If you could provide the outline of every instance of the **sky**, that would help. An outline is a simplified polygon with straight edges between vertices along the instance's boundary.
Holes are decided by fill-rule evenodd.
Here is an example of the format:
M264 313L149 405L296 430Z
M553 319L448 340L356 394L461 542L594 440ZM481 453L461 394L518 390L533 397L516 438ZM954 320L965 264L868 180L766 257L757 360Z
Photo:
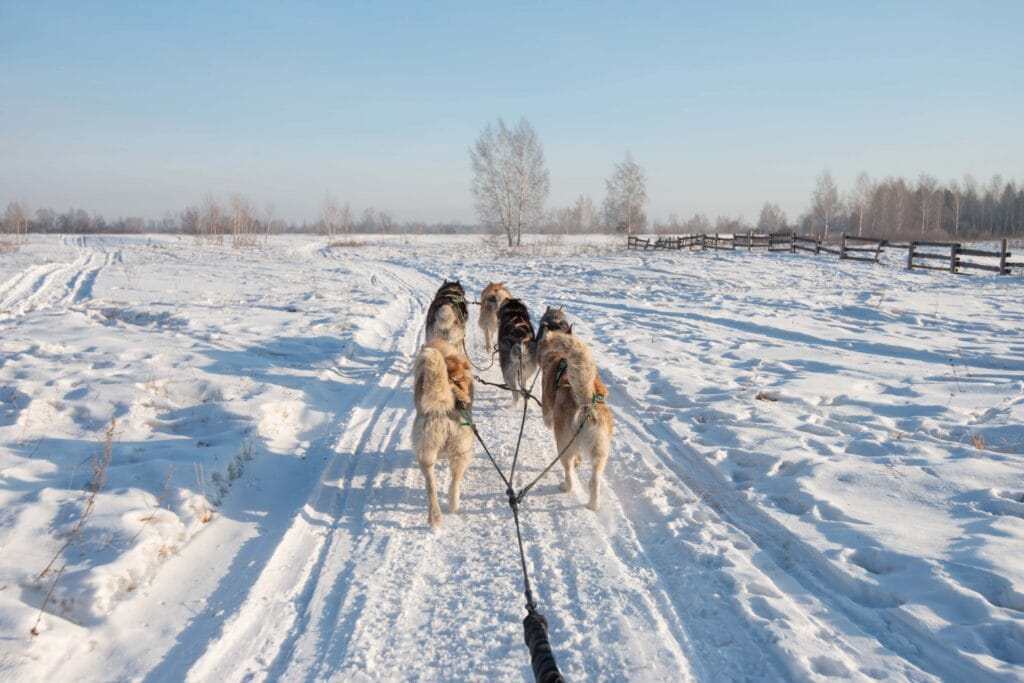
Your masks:
M817 174L829 169L842 191L850 189L860 171L873 177L933 175L942 182L972 174L984 182L994 173L1024 181L1024 2L517 2L53 2L0 0L0 201L21 200L33 208L82 208L105 215L159 218L211 195L224 199L237 192L288 220L316 220L326 197L387 210L399 221L474 221L469 148L488 122L528 119L540 137L550 173L549 209L571 205L580 194L602 204L607 176L628 151L646 173L651 218L728 215L754 221L765 201L777 202L793 220L807 208Z

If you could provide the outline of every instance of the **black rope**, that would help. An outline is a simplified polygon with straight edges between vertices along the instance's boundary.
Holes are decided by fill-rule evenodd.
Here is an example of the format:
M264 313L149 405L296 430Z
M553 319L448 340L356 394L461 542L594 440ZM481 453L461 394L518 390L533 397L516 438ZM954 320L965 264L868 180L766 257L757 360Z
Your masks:
M524 393L527 398L536 402L538 406L542 405L540 400L532 393L519 390L509 386L507 384L490 382L482 379L478 377L474 377L474 381L482 384L499 388L507 391Z
M520 359L519 370L519 384L524 396L524 405L522 417L511 469L509 479L514 482L514 478L516 466L524 429L526 416L529 404L527 397L532 397L532 390L540 374L539 368L535 373L529 389L522 389L524 384L522 375L523 365L523 348L520 343L519 350ZM516 502L522 499L517 496Z
M484 372L490 369L494 365L496 356L499 352L496 348L492 351L490 364L484 368L480 368L472 359L467 349L464 336L462 343L464 353L469 360L473 368L478 372Z
M558 668L548 637L548 622L537 610L528 573L519 517L519 506L522 496L515 493L510 479L504 475L481 436L467 409L459 408L466 426L471 427L476 438L484 450L499 476L505 485L507 499L513 514L524 582L527 616L523 619L524 639L530 653L532 670L538 683L563 683L564 680ZM519 436L521 440L528 402L524 402L524 416Z
M525 496L560 460L562 456L574 442L586 423L590 418L590 413L588 412L583 417L580 423L569 442L565 446L558 454L538 476L526 486L522 488L516 498L520 503Z

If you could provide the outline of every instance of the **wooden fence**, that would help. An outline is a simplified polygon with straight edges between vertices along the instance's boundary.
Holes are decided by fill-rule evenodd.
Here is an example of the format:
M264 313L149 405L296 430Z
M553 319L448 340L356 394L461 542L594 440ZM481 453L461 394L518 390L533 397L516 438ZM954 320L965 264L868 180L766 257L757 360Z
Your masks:
M1011 253L1006 239L1001 240L998 250L983 250L964 246L960 243L948 242L914 241L903 243L890 242L884 238L847 235L843 232L837 244L823 243L821 236L803 236L791 231L764 233L749 231L745 233L725 234L697 234L668 237L650 238L630 236L626 244L629 249L702 250L765 250L771 252L804 252L816 254L824 253L837 256L841 259L873 263L879 263L881 255L888 249L906 249L908 253L906 264L908 269L938 270L956 273L972 270L986 271L1008 276L1013 269L1024 270L1024 262L1010 261Z

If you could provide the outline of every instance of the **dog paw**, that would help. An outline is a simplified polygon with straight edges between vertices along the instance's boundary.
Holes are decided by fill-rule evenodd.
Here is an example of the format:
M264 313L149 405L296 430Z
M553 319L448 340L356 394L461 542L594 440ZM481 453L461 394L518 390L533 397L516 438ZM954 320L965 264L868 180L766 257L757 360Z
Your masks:
M586 505L587 508L593 511L597 512L600 507L599 501L594 500L590 500Z
M559 487L562 492L568 493L572 491L573 487L571 480L567 480L560 483Z
M440 525L442 516L440 510L431 510L428 515L428 522L430 527L436 527Z

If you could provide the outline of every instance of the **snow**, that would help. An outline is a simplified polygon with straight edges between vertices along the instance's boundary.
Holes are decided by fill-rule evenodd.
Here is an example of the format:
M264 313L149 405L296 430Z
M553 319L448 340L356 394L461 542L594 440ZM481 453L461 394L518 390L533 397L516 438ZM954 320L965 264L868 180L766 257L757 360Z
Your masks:
M463 485L463 511L428 530L423 482L410 448L412 359L419 346L427 303L444 277L459 277L472 295L500 279L539 316L545 305L564 305L575 330L593 348L617 423L601 512L586 510L583 490L561 494L556 470L525 499L521 514L531 579L560 667L569 680L1020 680L1024 673L1024 287L1021 277L954 276L792 254L627 252L612 240L537 239L515 254L482 237L362 237L359 246L330 246L320 237L272 237L267 245L239 250L182 237L47 237L0 258L0 678L7 680L519 680L532 678L521 629L524 599L513 525L497 474L479 449ZM498 462L509 466L521 416L497 388L478 386L474 418ZM554 457L553 439L531 408L516 478L524 485ZM80 522L109 429L112 458L91 512ZM488 362L472 310L467 343L478 366ZM61 572L39 576L69 540L53 567ZM496 365L481 376L500 382Z

